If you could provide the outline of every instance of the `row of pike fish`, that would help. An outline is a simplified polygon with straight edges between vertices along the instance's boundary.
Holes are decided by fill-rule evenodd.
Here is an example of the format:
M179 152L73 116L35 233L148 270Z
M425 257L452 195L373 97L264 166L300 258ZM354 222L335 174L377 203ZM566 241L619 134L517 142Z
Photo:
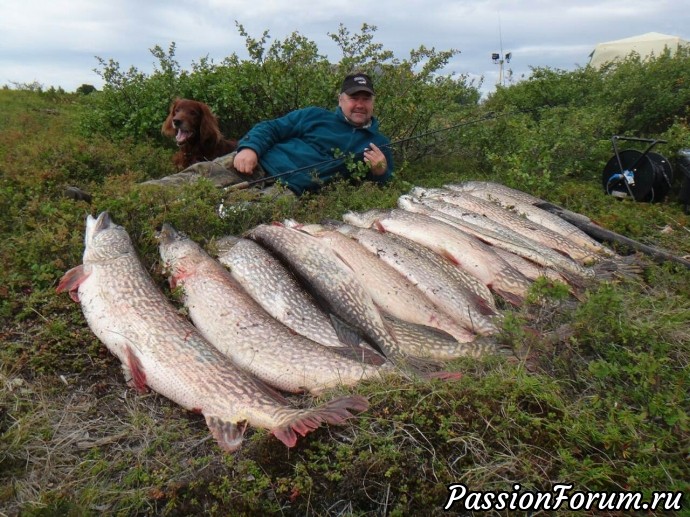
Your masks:
M267 429L290 448L302 436L326 423L337 425L369 405L362 396L340 396L314 407L295 407L280 392L322 393L325 389L389 375L418 375L452 379L454 374L438 371L440 363L453 358L500 352L490 336L499 332L501 316L494 296L519 307L533 281L541 275L566 283L575 295L592 282L631 265L566 221L534 206L540 199L495 183L468 182L439 189L416 188L399 198L399 208L344 214L343 220L304 225L294 221L257 226L241 238L227 237L218 241L217 259L167 224L159 232L160 253L172 287L181 286L188 317L183 316L158 287L140 261L125 228L114 224L107 213L87 217L83 263L64 274L57 292L67 291L80 304L90 328L121 362L129 384L139 391L152 389L188 409L202 414L221 448L230 452L240 447L247 425Z

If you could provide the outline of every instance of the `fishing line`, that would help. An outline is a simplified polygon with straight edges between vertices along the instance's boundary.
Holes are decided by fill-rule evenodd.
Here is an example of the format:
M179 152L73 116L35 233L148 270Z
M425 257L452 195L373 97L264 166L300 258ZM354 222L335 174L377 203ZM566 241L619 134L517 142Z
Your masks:
M494 112L490 112L483 116L472 120L458 123L450 126L429 131L394 141L379 147L382 148L387 148L424 137L480 123L489 120L493 120L518 114L536 111L536 107L532 109L526 109L497 114ZM324 161L290 170L285 172L255 180L246 181L229 186L226 190L242 190L259 183L271 182L282 177L288 176L301 171L310 170L339 161L343 161L347 158L341 157L336 157ZM353 155L354 159L363 158L364 154L362 151Z

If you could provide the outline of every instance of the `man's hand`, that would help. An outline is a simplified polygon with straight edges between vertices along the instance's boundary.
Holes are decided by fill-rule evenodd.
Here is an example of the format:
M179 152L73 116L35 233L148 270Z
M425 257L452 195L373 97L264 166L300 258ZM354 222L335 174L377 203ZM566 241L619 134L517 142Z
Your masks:
M256 152L249 148L245 148L236 153L233 163L233 166L236 171L242 174L251 175L258 164L258 156Z
M379 176L385 174L387 170L387 164L385 156L378 146L370 142L370 146L364 150L364 161L369 164L372 174Z

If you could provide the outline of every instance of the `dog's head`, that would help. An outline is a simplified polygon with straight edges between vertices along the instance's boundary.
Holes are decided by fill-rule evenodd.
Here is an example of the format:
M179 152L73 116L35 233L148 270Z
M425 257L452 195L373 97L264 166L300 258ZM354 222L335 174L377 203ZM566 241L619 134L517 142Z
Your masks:
M198 101L186 99L176 99L172 104L168 115L161 130L164 135L174 137L178 146L182 146L210 140L217 140L221 137L217 120L206 104Z

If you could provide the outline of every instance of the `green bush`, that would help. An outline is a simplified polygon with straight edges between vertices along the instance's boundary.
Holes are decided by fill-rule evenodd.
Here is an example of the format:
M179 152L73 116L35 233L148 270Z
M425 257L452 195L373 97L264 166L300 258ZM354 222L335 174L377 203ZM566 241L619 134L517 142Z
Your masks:
M190 98L207 103L218 117L224 135L239 138L259 121L281 116L300 107L315 106L332 109L336 106L340 83L346 74L356 70L366 71L374 77L377 91L377 113L383 131L394 141L432 129L460 105L476 105L479 99L478 89L465 77L444 77L437 74L458 51L438 51L424 47L411 51L408 59L399 60L373 40L377 28L364 24L359 34L351 34L342 24L336 34L330 35L342 53L340 62L333 64L320 54L314 42L296 32L281 41L268 42L270 34L266 30L259 39L251 37L241 24L236 25L244 39L249 58L242 61L235 53L216 64L205 57L192 64L191 71L182 70L175 58L175 42L166 51L157 46L150 50L159 63L150 76L133 67L124 72L117 61L99 58L99 74L105 82L103 90L85 98L86 108L81 115L82 131L89 134L105 134L120 138L149 138L172 147L159 133L172 100L177 97ZM430 153L431 145L412 142L400 148L401 156Z
M550 190L566 176L597 181L607 161L613 154L611 137L616 135L655 139L668 139L668 144L654 149L673 161L676 150L689 146L687 121L690 102L690 53L686 50L681 50L672 57L667 53L645 62L634 57L600 70L585 66L572 71L536 68L529 79L508 87L499 87L481 105L481 109L504 116L493 122L469 127L464 136L467 152L475 156L486 170L506 178L508 185L526 187L540 193ZM636 148L641 144L629 144Z
M617 66L603 72L605 79L600 90L595 93L594 100L601 105L610 103L616 106L627 131L636 136L653 136L664 131L678 117L687 117L689 113L690 97L690 49L681 48L672 57L667 50L656 58L645 62L633 56Z

